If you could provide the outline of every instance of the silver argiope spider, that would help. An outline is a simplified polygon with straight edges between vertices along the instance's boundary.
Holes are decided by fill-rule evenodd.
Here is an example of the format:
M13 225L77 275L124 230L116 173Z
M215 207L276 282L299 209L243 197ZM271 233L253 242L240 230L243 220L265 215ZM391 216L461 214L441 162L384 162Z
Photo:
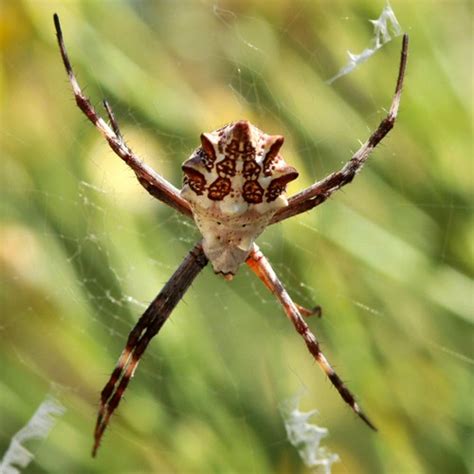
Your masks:
M287 199L285 193L287 183L297 178L298 171L286 164L279 152L284 140L283 136L266 134L245 120L231 123L215 131L201 134L201 145L182 166L184 174L184 185L180 191L144 163L125 143L109 104L103 101L110 125L98 114L80 87L72 69L65 47L59 19L55 13L54 22L61 55L78 106L104 137L115 153L133 170L142 186L153 196L187 217L193 218L203 237L192 249L158 295L151 303L130 333L126 345L110 378L102 391L92 453L95 457L103 434L149 342L159 331L196 276L210 260L215 272L230 280L244 261L278 300L298 333L302 336L309 351L344 400L369 427L376 429L322 353L318 341L302 317L318 312L319 308L309 310L294 303L267 260L254 241L268 225L276 223L311 209L325 202L332 194L351 181L362 168L369 155L393 127L398 113L408 54L408 36L404 34L399 69L395 92L388 114L368 139L342 168Z

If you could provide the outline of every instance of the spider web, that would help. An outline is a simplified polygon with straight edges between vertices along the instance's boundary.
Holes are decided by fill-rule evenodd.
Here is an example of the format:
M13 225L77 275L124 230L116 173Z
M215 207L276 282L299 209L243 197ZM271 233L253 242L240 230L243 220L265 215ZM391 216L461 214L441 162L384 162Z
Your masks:
M330 85L324 81L345 66L345 50L361 51L372 43L372 20L390 7L362 2L298 2L276 5L193 1L178 9L173 2L120 2L111 9L99 4L41 4L30 2L7 11L15 26L28 17L34 39L26 38L24 30L12 31L11 48L4 65L18 104L6 99L10 119L1 135L5 189L0 255L6 278L1 329L3 375L0 390L2 452L50 392L68 409L44 443L35 449L30 472L308 472L287 434L289 419L279 411L304 390L297 414L319 410L315 421L330 430L322 445L340 457L331 472L469 472L468 435L472 433L472 284L468 277L473 263L466 255L472 235L472 167L465 163L473 142L460 117L471 117L464 104L472 94L462 52L467 50L464 2L451 6L443 21L436 22L428 5L419 5L415 15L403 2L393 2L392 10L417 47L412 48L399 122L355 182L318 209L266 230L258 242L297 304L323 306L323 319L308 321L327 355L381 429L376 437L355 419L320 372L272 296L244 267L231 284L214 276L209 267L203 271L146 353L107 432L97 461L88 460L98 397L135 322L199 237L192 223L150 198L75 107L54 43L50 16L57 10L63 23L66 44L79 79L96 105L103 96L109 98L128 144L151 166L175 184L180 184L180 164L197 145L200 133L245 117L267 132L285 135L284 158L300 170L300 178L288 188L290 195L342 166L383 117L391 98L398 65L400 40L390 41L359 68ZM454 34L452 50L436 38ZM34 44L29 63L21 55ZM439 125L440 117L452 117L452 124ZM296 433L314 429L305 422ZM39 85L31 87L31 70ZM431 76L421 71L420 57Z

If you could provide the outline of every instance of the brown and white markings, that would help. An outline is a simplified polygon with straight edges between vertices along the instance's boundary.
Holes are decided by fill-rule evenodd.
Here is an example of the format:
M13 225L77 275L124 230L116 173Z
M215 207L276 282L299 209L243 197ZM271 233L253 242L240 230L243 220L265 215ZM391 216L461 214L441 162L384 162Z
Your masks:
M298 174L294 168L286 164L279 152L284 137L267 135L247 121L242 121L232 123L213 132L201 134L201 145L183 165L184 185L180 195L190 203L195 221L203 237L203 248L215 271L230 280L246 259L255 240L269 223L276 211L289 205L284 193L287 183L297 178Z
M319 343L303 319L302 315L320 314L320 307L309 310L294 303L263 254L254 243L265 227L314 208L327 200L333 193L352 181L374 149L393 127L398 113L408 53L408 37L404 34L396 89L388 114L368 139L341 170L337 171L287 199L285 193L287 183L297 178L297 170L285 163L280 153L284 137L268 135L244 120L229 124L213 132L201 134L201 145L183 165L184 183L181 192L143 162L125 143L109 104L103 101L110 125L98 114L78 84L65 49L59 18L55 13L54 22L62 59L79 108L101 133L115 153L134 171L140 183L149 193L185 216L193 218L203 237L202 242L197 243L141 317L129 335L127 343L109 380L102 391L92 454L95 456L104 432L149 342L159 331L194 279L209 261L217 273L230 280L244 261L281 303L286 314L299 334L303 337L308 349L343 399L366 424L375 430L374 425L362 411L355 398L333 369L321 351Z

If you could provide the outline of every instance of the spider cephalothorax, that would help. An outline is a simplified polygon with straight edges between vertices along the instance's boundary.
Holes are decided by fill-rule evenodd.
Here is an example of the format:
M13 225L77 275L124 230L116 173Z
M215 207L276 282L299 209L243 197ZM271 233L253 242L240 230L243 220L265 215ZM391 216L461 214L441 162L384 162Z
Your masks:
M103 135L113 150L135 173L140 183L150 194L187 217L193 217L204 238L194 246L157 296L150 304L128 336L127 343L109 380L102 391L94 438L93 456L95 455L104 432L126 389L148 344L159 331L196 277L210 259L215 271L230 279L244 261L279 301L291 323L304 340L309 351L343 399L369 427L376 429L361 409L351 392L334 370L322 352L318 341L302 317L319 313L294 303L268 261L254 241L267 225L274 224L311 209L323 203L334 193L350 182L361 169L372 151L393 127L399 108L408 50L408 37L404 35L398 79L389 112L369 138L342 168L287 199L284 195L286 184L298 176L297 170L285 163L279 153L284 137L267 135L245 120L235 122L213 132L201 134L201 145L183 165L184 185L181 192L142 161L125 143L109 104L104 102L110 126L97 112L83 92L73 72L64 44L59 18L54 14L54 21L61 54L78 107Z
M204 252L211 262L216 273L222 273L226 278L230 279L247 257L254 241L264 229L277 210L288 205L285 193L287 183L297 178L298 174L294 168L285 163L279 152L284 140L280 135L267 135L247 121L242 120L230 124L215 131L201 134L201 145L183 165L184 183L181 194L190 204L197 225L204 238L203 243Z

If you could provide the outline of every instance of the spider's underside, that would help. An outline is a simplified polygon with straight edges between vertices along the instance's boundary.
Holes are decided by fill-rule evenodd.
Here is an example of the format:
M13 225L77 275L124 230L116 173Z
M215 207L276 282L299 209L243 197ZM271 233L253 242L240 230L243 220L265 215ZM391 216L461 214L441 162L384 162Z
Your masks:
M159 331L196 276L210 260L215 272L230 280L241 264L245 262L280 302L287 316L304 340L311 354L345 401L359 417L375 430L374 426L358 405L354 397L333 369L321 351L319 343L302 317L316 313L294 303L263 254L254 242L267 225L273 224L311 209L322 203L343 186L349 183L361 169L371 152L393 127L399 107L408 53L408 37L404 34L397 84L389 112L372 134L342 169L317 182L288 199L285 195L286 184L298 176L297 170L285 163L279 152L284 137L267 135L245 120L232 123L213 132L201 134L201 145L183 165L184 183L181 192L144 163L125 143L109 104L104 102L110 125L98 114L78 84L65 49L59 18L55 13L54 22L61 54L78 106L105 138L113 150L135 173L140 183L150 194L187 217L193 218L203 237L188 254L162 290L140 318L128 337L127 343L109 380L102 391L93 449L95 456L103 434L149 342Z

